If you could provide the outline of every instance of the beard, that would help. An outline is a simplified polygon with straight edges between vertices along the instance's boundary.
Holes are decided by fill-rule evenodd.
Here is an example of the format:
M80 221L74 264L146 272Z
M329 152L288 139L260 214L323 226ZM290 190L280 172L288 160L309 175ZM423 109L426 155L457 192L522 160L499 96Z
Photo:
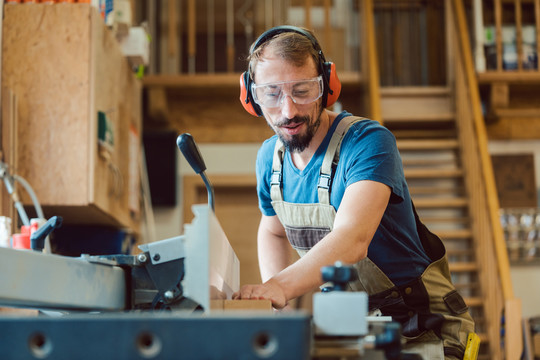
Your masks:
M318 113L316 118L313 122L312 119L309 115L303 116L295 116L294 118L285 120L276 125L276 127L283 126L287 126L293 124L298 124L306 123L306 131L303 133L290 136L290 138L286 139L284 135L279 129L276 132L279 138L284 145L287 150L292 153L296 152L300 153L306 149L309 145L313 138L321 123L321 119L322 109Z

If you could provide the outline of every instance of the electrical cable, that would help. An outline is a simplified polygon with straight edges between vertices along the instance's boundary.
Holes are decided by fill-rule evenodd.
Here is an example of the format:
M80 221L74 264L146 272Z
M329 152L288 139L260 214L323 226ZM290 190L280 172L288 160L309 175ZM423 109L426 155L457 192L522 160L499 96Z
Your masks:
M30 184L29 184L25 179L18 175L13 175L13 179L18 182L21 183L31 198L32 201L36 212L37 217L41 219L45 219L45 217L40 204L34 191Z

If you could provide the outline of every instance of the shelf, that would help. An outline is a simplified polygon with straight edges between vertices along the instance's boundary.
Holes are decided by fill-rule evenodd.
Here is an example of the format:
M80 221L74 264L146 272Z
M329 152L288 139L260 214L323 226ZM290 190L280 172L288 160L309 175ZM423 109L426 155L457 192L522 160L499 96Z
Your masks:
M488 71L481 73L477 73L479 85L492 83L497 82L504 82L512 84L540 84L540 72L537 70L523 70L519 71Z
M172 75L164 74L143 76L143 85L148 88L156 87L171 88L206 88L210 87L229 88L233 87L238 89L241 73L216 73L212 74L206 73L202 73L198 74L178 74ZM349 86L360 85L362 81L360 73L354 72L339 72L338 76L343 86Z

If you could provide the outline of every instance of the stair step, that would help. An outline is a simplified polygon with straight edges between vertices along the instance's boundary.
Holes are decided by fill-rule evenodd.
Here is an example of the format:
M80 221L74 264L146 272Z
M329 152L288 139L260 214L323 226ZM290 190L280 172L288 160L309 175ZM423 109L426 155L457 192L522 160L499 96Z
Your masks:
M456 138L456 131L452 129L436 129L432 130L420 129L413 129L409 128L405 129L397 129L393 126L391 126L396 124L383 124L388 127L397 139L423 139L428 138L432 139L449 138Z
M471 238L472 236L472 231L469 229L440 229L432 232L434 233L440 237L444 241L446 239L464 239Z
M451 195L456 194L463 194L464 190L463 186L452 184L444 184L436 183L438 184L423 185L409 184L409 190L410 194L414 196L417 195L423 195L430 194L434 195L443 194L447 194Z
M402 162L404 167L415 166L436 166L440 167L442 165L453 165L456 163L456 159L452 158L444 158L444 159L433 157L402 157Z
M465 290L470 289L476 290L479 286L479 283L477 282L471 282L469 283L454 283L454 287L459 291L461 292Z
M397 146L400 151L409 150L453 150L458 149L459 145L458 141L454 139L432 139L428 140L422 139L397 139Z
M428 96L433 97L448 96L451 94L451 90L449 87L437 86L417 86L419 87L411 86L398 86L392 87L390 86L380 87L380 93L382 97L407 97Z
M464 300L467 306L472 307L474 307L483 306L484 302L483 298L481 297L464 297Z
M427 178L431 179L440 178L454 178L463 176L463 169L440 169L418 168L407 168L409 169L404 169L404 173L407 180L412 179Z
M453 107L451 101L449 88L445 87L382 87L380 91L381 97L381 101L382 117L385 123L389 121L400 121L404 119L408 121L422 119L423 120L437 121L442 114L452 114ZM450 119L445 115L444 121L454 120L453 114Z
M442 112L440 113L431 113L419 114L393 113L386 114L386 116L383 115L385 125L390 125L397 122L414 123L439 122L453 122L456 114L449 112Z
M474 262L454 262L449 264L450 273L451 272L473 272L478 271L478 267L476 263Z
M424 216L420 218L422 222L427 225L437 223L449 223L458 225L469 224L470 222L470 218L466 216Z
M473 256L474 254L473 250L471 249L447 249L447 255L448 257L459 256Z
M427 208L459 208L464 207L468 205L467 199L461 197L451 198L437 198L415 198L414 201L415 206L420 209Z

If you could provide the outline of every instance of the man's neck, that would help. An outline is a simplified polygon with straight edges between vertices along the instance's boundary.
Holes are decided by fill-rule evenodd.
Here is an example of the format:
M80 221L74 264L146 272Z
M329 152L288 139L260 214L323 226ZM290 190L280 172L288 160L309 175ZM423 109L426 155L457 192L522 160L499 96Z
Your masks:
M307 148L300 152L291 152L291 158L296 168L303 170L307 165L321 144L338 114L327 110L324 110L321 115L321 123L312 139Z

